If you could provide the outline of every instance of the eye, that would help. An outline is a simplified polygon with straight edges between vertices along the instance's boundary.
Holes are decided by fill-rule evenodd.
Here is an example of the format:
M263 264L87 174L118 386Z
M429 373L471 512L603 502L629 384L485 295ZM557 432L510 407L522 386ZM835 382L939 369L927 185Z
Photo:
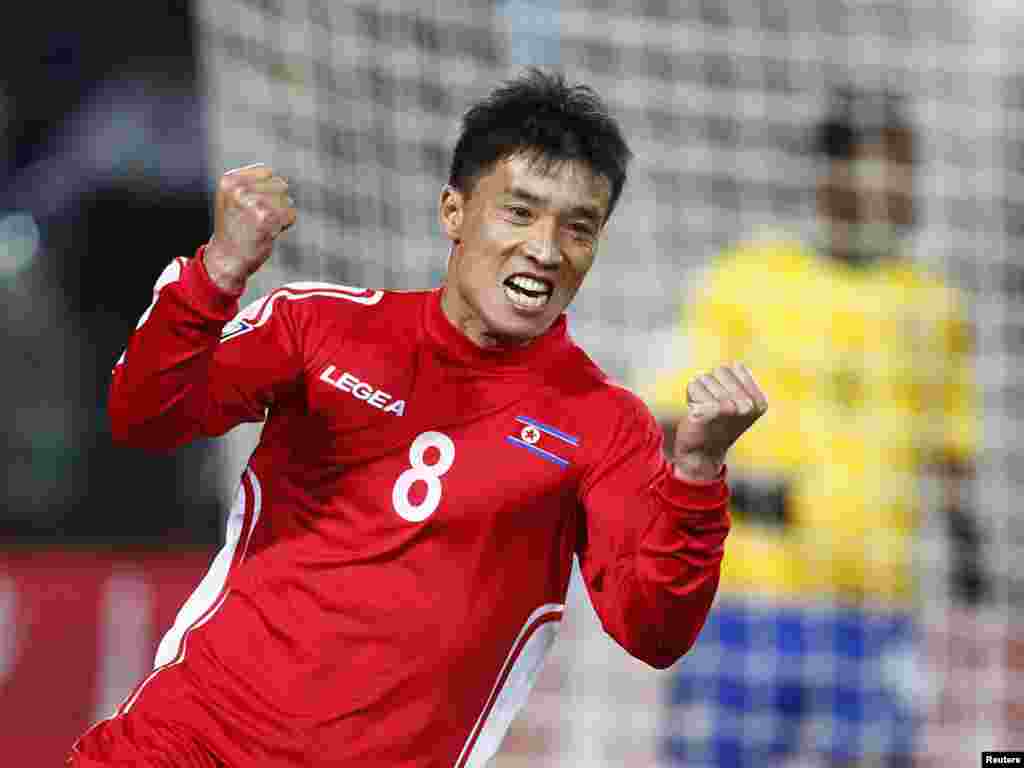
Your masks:
M525 206L515 204L506 206L506 210L516 218L521 219L527 219L530 215L530 209Z
M570 228L576 236L582 239L591 239L596 235L595 228L589 223L581 221L570 223Z

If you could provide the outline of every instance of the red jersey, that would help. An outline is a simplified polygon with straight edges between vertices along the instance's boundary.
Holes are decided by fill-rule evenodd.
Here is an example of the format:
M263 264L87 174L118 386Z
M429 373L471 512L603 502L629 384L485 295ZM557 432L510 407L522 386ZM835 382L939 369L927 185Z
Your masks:
M481 766L492 756L526 697L559 626L575 554L604 629L630 653L656 667L667 667L690 648L712 604L728 525L724 479L701 485L679 481L662 455L662 433L638 397L611 382L569 337L564 315L542 336L519 349L480 349L447 321L440 304L441 290L400 292L358 289L323 283L289 283L238 313L237 300L216 289L198 258L173 261L158 282L153 300L114 371L109 407L114 439L148 449L170 450L196 437L220 435L243 421L266 421L260 441L242 476L223 548L159 647L154 671L111 717L80 738L72 757L100 759L112 743L156 722L230 767Z

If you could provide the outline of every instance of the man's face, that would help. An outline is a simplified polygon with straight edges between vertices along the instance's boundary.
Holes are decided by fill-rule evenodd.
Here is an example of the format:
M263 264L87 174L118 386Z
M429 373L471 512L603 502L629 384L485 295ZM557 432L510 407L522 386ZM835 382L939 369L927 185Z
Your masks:
M901 239L914 225L914 175L909 143L898 133L883 139L859 145L851 160L832 160L819 188L819 210L828 228L832 250L840 252L848 252L865 256L884 256L899 251Z
M861 215L862 219L869 222L881 222L899 229L908 229L914 223L914 175L911 140L908 134L895 130L890 132L881 140L862 146L857 155L855 169L857 173Z
M498 162L490 172L478 179L469 196L447 187L441 196L440 212L442 224L453 243L442 306L449 319L480 347L522 343L543 334L571 302L594 261L598 242L603 233L610 197L610 183L581 163L561 163L548 167L542 162L531 163L531 155L519 154Z

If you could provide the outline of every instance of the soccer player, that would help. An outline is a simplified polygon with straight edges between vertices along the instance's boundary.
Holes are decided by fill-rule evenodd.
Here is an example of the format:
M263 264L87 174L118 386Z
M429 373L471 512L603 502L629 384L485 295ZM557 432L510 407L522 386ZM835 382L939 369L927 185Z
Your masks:
M682 309L682 331L687 337L694 367L719 355L735 355L755 366L762 384L781 401L731 455L733 527L716 608L696 646L673 677L663 746L668 765L758 767L809 757L817 765L905 766L913 760L923 681L915 660L913 556L922 506L922 475L932 471L944 480L943 511L962 544L954 571L956 593L965 600L977 599L984 582L977 568L977 540L959 483L966 477L978 442L978 417L968 329L960 295L942 277L911 259L906 250L916 217L914 191L915 133L896 96L850 90L834 94L835 103L816 128L818 232L803 239L775 234L733 245L714 260ZM651 405L669 420L686 405L672 389L687 376L686 369L659 381Z
M629 151L615 122L593 90L533 69L468 110L439 205L440 222L451 244L447 277L436 290L398 292L307 282L288 284L238 312L236 304L248 278L270 258L275 239L297 220L286 181L262 164L228 172L218 186L213 237L192 259L178 258L158 279L154 299L114 371L109 407L115 439L143 448L168 451L200 435L219 435L243 421L266 421L259 445L245 468L223 548L159 646L155 668L110 719L98 723L76 743L70 766L206 767L481 766L493 755L526 696L559 626L574 554L606 630L630 653L656 667L668 667L690 648L713 602L728 523L724 460L728 448L766 409L766 397L745 365L717 366L689 384L690 410L680 423L671 463L663 457L662 431L637 396L608 380L568 335L564 313L590 268L624 182Z

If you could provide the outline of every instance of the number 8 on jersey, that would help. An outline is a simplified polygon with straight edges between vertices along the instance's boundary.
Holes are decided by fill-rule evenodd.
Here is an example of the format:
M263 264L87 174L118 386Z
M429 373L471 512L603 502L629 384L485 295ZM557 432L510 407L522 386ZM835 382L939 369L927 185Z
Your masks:
M410 522L421 522L430 516L436 509L440 502L442 494L441 476L448 472L454 462L455 448L453 441L444 433L433 431L426 431L417 436L412 443L409 450L409 459L411 466L399 475L393 488L392 503L399 516ZM408 495L416 481L423 481L427 487L426 497L416 505L411 502ZM429 465L424 461L429 448L436 448L439 456L435 463Z

